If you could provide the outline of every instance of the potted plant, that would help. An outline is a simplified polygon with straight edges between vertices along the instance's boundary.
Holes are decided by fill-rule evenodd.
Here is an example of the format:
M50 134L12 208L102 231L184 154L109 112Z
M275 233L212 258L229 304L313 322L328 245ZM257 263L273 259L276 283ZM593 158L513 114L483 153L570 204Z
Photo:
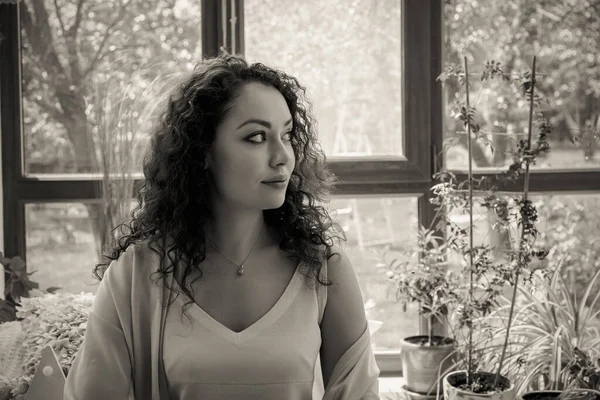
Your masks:
M47 293L33 297L23 297L16 310L17 321L13 321L15 332L20 340L18 349L14 349L14 358L10 358L11 363L0 371L0 384L4 373L9 373L11 378L3 389L10 389L9 399L16 399L26 394L33 381L42 356L42 350L48 346L52 347L58 356L58 360L65 376L68 374L78 350L83 342L88 316L95 296L90 293L73 294L57 292Z
M420 315L427 321L426 334L406 337L402 339L401 349L403 376L405 380L404 390L415 399L436 395L439 381L439 370L446 371L452 364L451 355L456 347L454 338L435 333L437 327L443 327L447 325L448 312L450 304L455 299L455 288L457 284L454 275L446 270L446 246L441 237L437 235L434 229L421 227L418 237L418 249L409 260L392 259L388 264L387 277L396 292L396 300L402 300L405 312L408 303L417 303Z
M594 360L589 354L576 347L574 349L574 356L567 365L566 373L572 378L570 383L564 390L551 390L535 391L526 393L520 398L523 400L543 400L566 399L591 400L596 400L600 399L600 359L596 356Z
M465 332L466 339L461 350L463 369L449 373L443 379L444 397L448 400L459 399L513 399L515 395L515 386L505 375L503 370L508 346L519 283L529 278L527 272L536 267L531 264L534 258L544 259L546 252L535 247L537 210L529 198L529 185L530 167L538 155L550 151L546 139L553 129L541 109L536 112L537 141L533 142L534 109L540 106L539 98L534 92L536 80L536 60L534 56L532 70L513 77L501 70L500 64L493 61L487 62L481 76L481 82L498 77L512 85L517 84L529 105L529 126L526 139L519 140L512 162L507 171L497 174L493 179L474 179L472 163L473 156L472 149L473 141L488 141L489 132L483 132L477 121L476 109L470 104L468 64L465 57L464 69L459 66L449 66L437 80L445 81L453 76L466 85L466 102L460 103L457 115L466 129L468 157L468 173L466 182L457 182L455 175L445 170L436 176L441 182L433 188L435 204L446 209L447 216L452 209L464 211L469 217L468 227L464 228L447 218L448 234L447 241L451 249L463 257L465 262L463 271L466 287L460 291L458 308L455 313L457 328ZM501 339L498 356L493 370L482 370L477 356L483 350L478 321L493 310L505 285L512 286L505 335ZM496 218L494 229L508 233L509 243L500 252L488 245L474 243L474 231L473 210L475 199L475 192L480 200L480 205L494 214ZM509 181L523 183L523 190L521 194L508 199L499 193L503 184ZM510 236L510 230L515 225L519 226L517 236Z
M514 381L517 393L523 393L523 399L539 399L543 396L554 397L572 389L593 389L593 375L586 378L577 377L584 369L586 374L591 373L589 367L592 363L583 361L600 358L600 336L596 325L600 311L600 295L597 285L600 281L600 270L596 272L580 294L573 290L573 283L569 284L564 278L563 256L548 277L541 273L536 273L531 284L519 286L519 293L522 300L515 305L514 320L511 336L512 354L506 358L506 372ZM510 299L502 298L502 305L487 318L504 321L510 306ZM499 348L498 346L489 346L483 364L490 364ZM505 336L506 327L501 324L491 324L494 328L491 336ZM588 365L587 369L583 368L583 364Z
M27 272L25 262L21 258L17 256L10 258L5 257L0 251L0 272L7 276L4 286L4 299L0 298L0 323L8 322L17 320L16 309L22 297L29 297L31 290L39 288L39 284L30 280L29 276L36 272Z

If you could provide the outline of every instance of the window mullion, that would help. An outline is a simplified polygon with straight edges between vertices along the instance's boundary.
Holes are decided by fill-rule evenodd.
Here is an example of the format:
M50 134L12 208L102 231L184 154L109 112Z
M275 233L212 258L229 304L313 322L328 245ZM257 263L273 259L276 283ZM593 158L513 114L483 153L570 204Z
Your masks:
M17 4L0 4L0 37L4 37L0 46L0 59L2 63L0 77L0 102L2 154L3 219L4 253L8 256L19 256L25 259L25 234L23 205L19 201L19 193L16 187L22 173L21 119L20 76L19 21Z
M229 54L243 54L243 0L202 0L202 54L206 58L217 56L224 48Z

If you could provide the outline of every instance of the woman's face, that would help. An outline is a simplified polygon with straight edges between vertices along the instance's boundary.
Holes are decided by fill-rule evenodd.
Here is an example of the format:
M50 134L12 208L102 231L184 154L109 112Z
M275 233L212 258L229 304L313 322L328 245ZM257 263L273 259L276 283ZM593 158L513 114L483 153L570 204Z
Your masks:
M284 203L286 189L295 164L295 158L291 142L292 117L284 98L277 89L258 83L252 82L243 85L229 112L217 127L215 140L207 156L209 169L214 179L213 195L213 205L260 210L279 208ZM283 180L280 185L266 184L264 181Z

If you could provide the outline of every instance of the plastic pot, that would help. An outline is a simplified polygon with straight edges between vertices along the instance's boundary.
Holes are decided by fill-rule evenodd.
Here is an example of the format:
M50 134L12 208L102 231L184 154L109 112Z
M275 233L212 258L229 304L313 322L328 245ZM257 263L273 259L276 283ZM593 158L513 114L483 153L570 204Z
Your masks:
M503 392L485 393L476 393L466 390L461 389L457 387L466 382L467 371L454 371L446 375L443 379L443 391L445 400L514 400L516 395L515 390L515 386L506 377L501 377L501 380L508 386ZM487 380L493 380L495 374L487 372L479 372L473 375L481 377Z
M442 373L452 366L452 358L447 356L451 354L455 346L455 340L436 335L432 337L435 341L441 343L436 345L425 345L421 343L428 341L428 336L424 336L413 336L402 339L401 347L403 376L405 380L405 386L408 391L423 394L436 394L438 383L438 374L440 371L440 364Z

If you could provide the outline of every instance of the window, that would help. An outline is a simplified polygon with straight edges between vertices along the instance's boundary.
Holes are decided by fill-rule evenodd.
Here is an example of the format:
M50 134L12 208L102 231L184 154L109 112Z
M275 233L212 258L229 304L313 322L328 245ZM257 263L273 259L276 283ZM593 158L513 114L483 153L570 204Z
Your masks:
M4 60L0 81L3 176L4 253L23 256L41 287L60 286L70 291L93 291L90 259L98 260L100 228L107 225L101 204L103 172L135 174L133 189L140 184L139 157L147 144L148 128L140 116L152 114L155 103L149 100L200 58L217 54L220 48L280 67L301 79L313 103L324 150L339 181L332 204L335 217L347 229L347 249L359 276L369 319L383 322L373 339L382 376L397 375L401 371L398 350L401 336L418 332L415 307L404 313L386 290L385 275L378 264L381 253L403 251L416 240L416 227L429 221L433 213L427 199L433 168L432 149L441 148L442 119L432 110L441 109L441 89L434 79L441 71L442 3L405 0L368 1L364 0L287 2L246 0L217 1L213 0L104 1L24 0L16 4L0 4L0 59ZM134 155L123 161L118 154Z
M121 188L120 196L130 197L141 176L141 157L148 142L148 130L158 104L156 99L181 73L192 69L194 61L202 58L202 3L198 0L175 0L154 2L89 0L78 2L42 0L38 1L25 0L16 4L0 4L0 49L3 61L1 78L3 170L4 207L5 253L25 257L31 270L39 269L38 278L42 287L67 285L68 290L85 290L71 282L59 282L60 270L75 277L87 276L90 271L90 259L98 261L102 240L99 233L109 226L102 203L102 178L127 175L129 184ZM60 230L54 239L61 241L70 226L77 241L71 249L54 258L43 252L46 239L38 237L45 229ZM88 226L81 220L83 214L89 221ZM65 268L66 260L71 260L75 263ZM82 258L87 258L88 263L77 263Z
M401 0L378 2L365 0L345 2L333 1L285 2L274 0L246 0L244 4L245 54L250 62L261 62L279 68L297 77L307 88L307 94L313 103L322 145L328 156L403 156L402 142L401 61Z
M154 4L137 1L125 2L86 1L76 5L66 1L24 1L20 3L19 12L21 39L21 90L24 175L98 173L104 160L106 148L127 142L137 156L147 140L147 128L145 124L153 114L156 98L178 73L191 69L193 60L201 58L200 5L190 0L159 1Z
M62 292L79 293L83 292L96 293L98 286L97 280L92 277L92 267L89 261L97 259L97 249L95 248L94 231L97 221L91 220L87 208L81 203L31 203L26 205L26 254L28 271L36 271L31 279L39 283L41 289L46 290L51 287L60 287Z
M416 197L371 196L367 197L336 197L332 201L329 207L336 222L340 223L348 239L344 250L351 261L357 274L365 302L367 318L373 322L372 341L375 351L392 351L398 349L399 338L418 334L418 313L414 305L404 312L402 303L397 301L394 290L388 282L385 274L387 270L386 264L399 253L409 255L417 244L418 202Z
M535 90L548 100L545 108L555 128L549 140L552 150L533 166L535 187L545 190L599 190L598 180L593 177L600 167L600 155L598 151L600 143L600 76L597 54L598 33L596 27L600 20L597 13L589 2L579 2L573 6L560 3L543 5L532 4L521 8L515 1L490 3L462 0L446 2L444 14L446 40L444 44L445 63L463 63L462 58L467 55L471 71L482 71L484 61L491 60L499 61L504 72L524 71L531 68L533 55L537 56L538 83ZM483 84L477 79L470 79L471 91L477 108L483 119L480 124L492 146L484 146L479 142L474 145L473 165L477 171L492 172L505 167L511 162L511 151L518 140L525 137L528 123L528 105L499 80L487 81ZM451 168L464 171L467 167L465 134L458 120L450 117L451 108L459 90L456 81L446 85L446 115L444 135L461 144L450 149L445 154L447 165Z

